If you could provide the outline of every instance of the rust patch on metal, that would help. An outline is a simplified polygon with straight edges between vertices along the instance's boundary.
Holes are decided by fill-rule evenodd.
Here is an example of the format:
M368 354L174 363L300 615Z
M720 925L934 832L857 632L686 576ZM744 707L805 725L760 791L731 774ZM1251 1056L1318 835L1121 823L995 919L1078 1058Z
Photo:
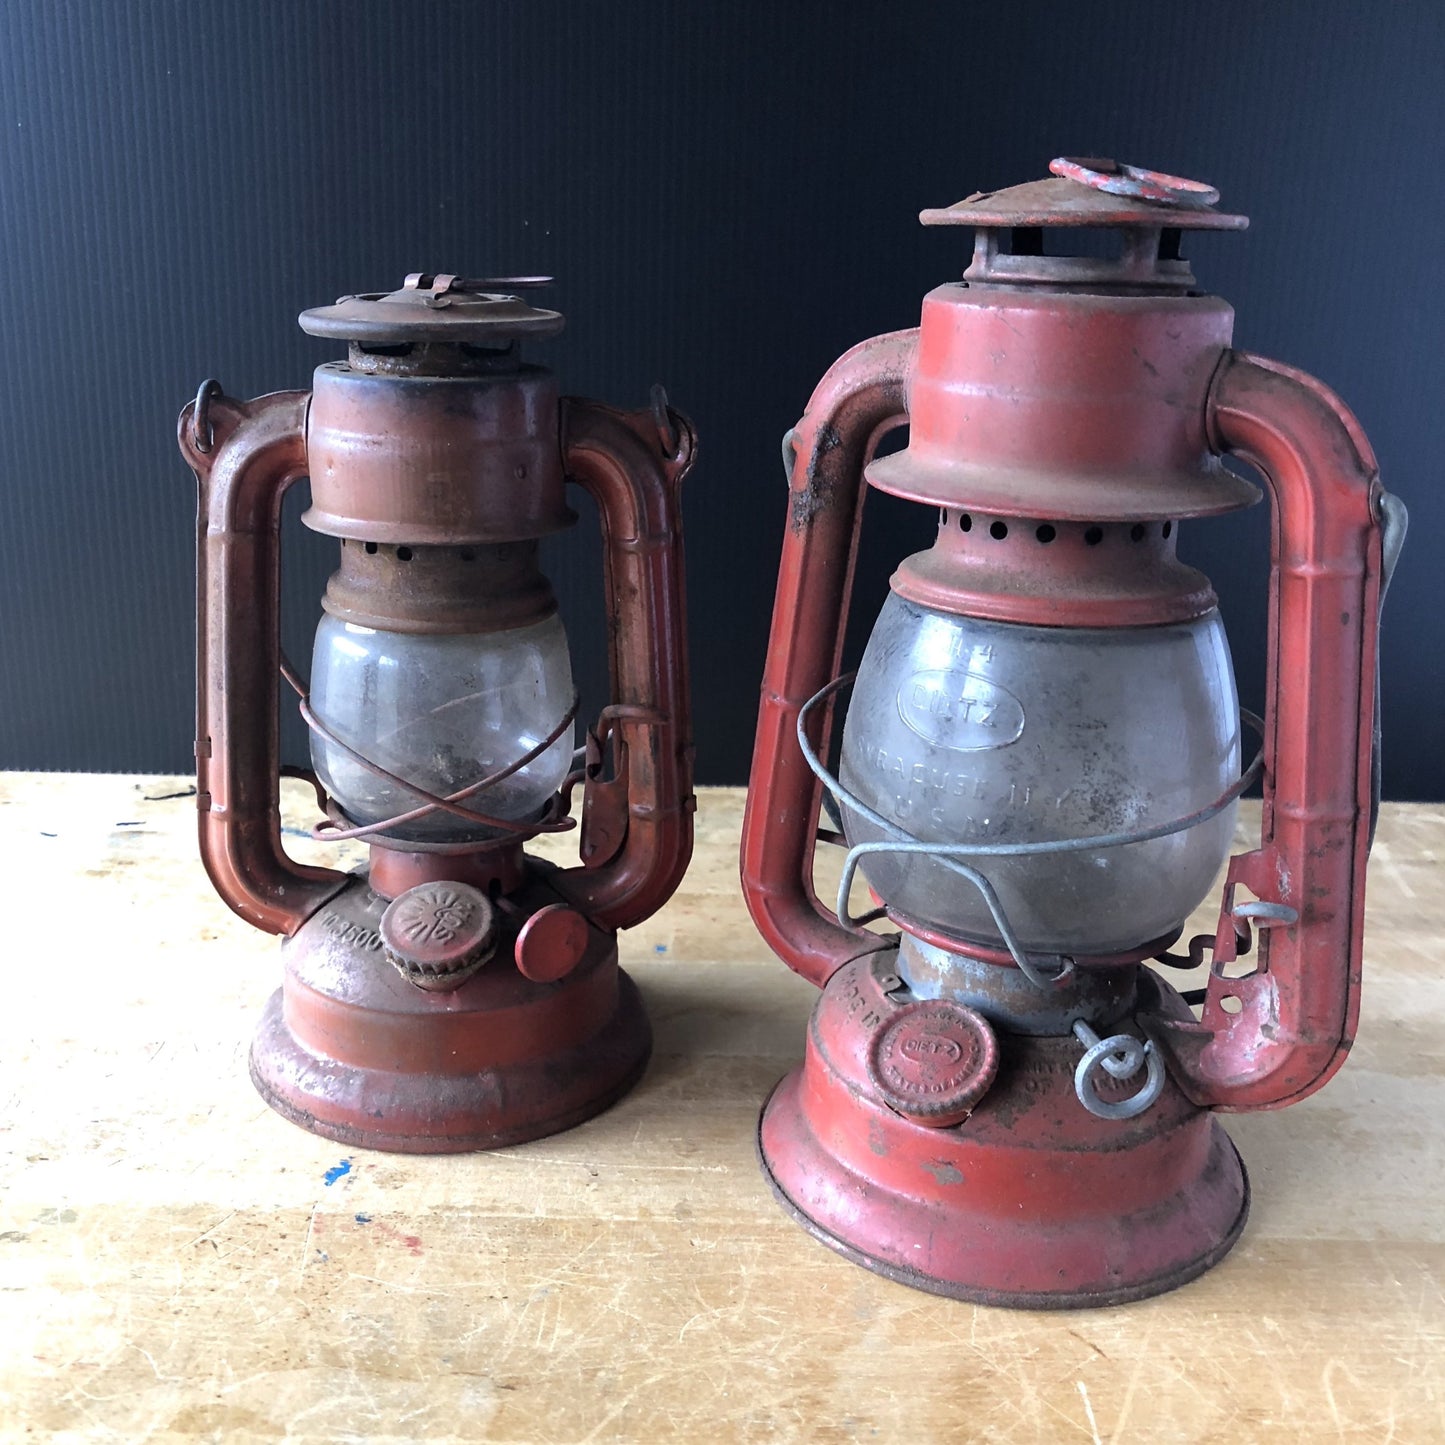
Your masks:
M932 1160L924 1163L922 1167L933 1177L936 1183L942 1186L955 1186L964 1183L964 1175L954 1164L945 1160Z

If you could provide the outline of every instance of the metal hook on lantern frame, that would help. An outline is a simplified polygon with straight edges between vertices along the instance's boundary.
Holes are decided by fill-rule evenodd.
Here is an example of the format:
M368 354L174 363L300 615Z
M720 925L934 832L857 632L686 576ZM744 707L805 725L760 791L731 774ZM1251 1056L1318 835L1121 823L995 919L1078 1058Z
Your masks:
M1263 746L1235 782L1206 807L1162 824L1115 833L1021 843L926 843L868 807L840 782L822 762L806 735L806 721L813 708L853 682L856 673L847 673L819 690L799 710L796 729L800 747L809 768L842 807L847 808L890 835L891 840L853 844L845 857L836 910L840 922L851 929L860 926L848 910L848 898L856 871L863 857L882 853L925 854L975 886L984 901L1012 960L1026 978L1041 990L1056 987L1073 974L1074 959L1058 954L1055 972L1046 972L1022 949L990 880L981 871L960 860L971 857L1012 857L1101 850L1170 836L1209 821L1238 799L1260 774L1264 761ZM1241 707L1240 719L1263 738L1266 729L1261 718Z
M214 447L214 430L210 414L211 402L224 394L221 384L216 378L209 378L200 382L193 405L190 430L191 442L197 452L208 455Z
M281 675L298 695L300 712L309 729L342 751L347 757L376 776L423 801L420 806L372 824L345 826L330 817L314 825L310 836L319 841L335 842L370 838L440 811L476 825L527 838L543 832L562 832L577 826L571 816L557 816L563 792L552 795L541 817L528 821L502 819L461 805L467 799L507 779L545 753L574 724L580 705L580 694L574 692L571 703L550 733L518 758L450 795L441 797L379 765L344 741L316 714L310 703L309 690L285 658L281 659Z

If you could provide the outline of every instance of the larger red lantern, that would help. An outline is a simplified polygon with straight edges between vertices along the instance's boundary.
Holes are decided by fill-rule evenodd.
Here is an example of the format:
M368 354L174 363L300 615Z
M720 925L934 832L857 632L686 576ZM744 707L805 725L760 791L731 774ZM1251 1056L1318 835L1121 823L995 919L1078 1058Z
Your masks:
M636 988L619 967L615 933L648 917L670 896L690 859L692 802L679 485L694 452L691 428L656 389L652 409L631 413L559 395L551 373L520 358L521 341L555 334L563 318L513 295L519 284L414 274L396 293L349 297L300 317L305 331L348 343L348 358L318 367L312 389L235 402L209 382L180 418L180 446L200 481L197 758L201 856L222 899L256 928L284 936L285 980L265 1011L251 1053L251 1076L267 1102L297 1124L344 1143L406 1151L465 1150L512 1143L566 1128L606 1107L639 1077L651 1036ZM538 566L538 540L576 521L563 491L568 478L593 495L603 533L612 699L574 752L577 698L555 596ZM309 527L339 539L340 565L327 588L307 686L281 656L278 637L279 516L285 488L310 476ZM313 781L327 816L316 836L366 840L371 863L354 875L295 863L282 847L278 805L278 675L298 690L312 735ZM581 785L580 866L561 869L525 853L527 839L575 826L569 802Z
M1375 680L1380 598L1405 525L1355 419L1318 381L1231 348L1232 308L1197 290L1180 245L1189 230L1244 228L1204 185L1101 161L1054 161L1052 178L923 213L925 223L975 227L975 255L964 279L927 295L919 328L861 343L827 373L789 442L790 504L743 839L742 880L756 924L782 959L821 988L802 1066L781 1083L763 1110L759 1149L778 1198L813 1233L854 1260L914 1286L983 1302L1035 1306L1103 1305L1164 1291L1199 1275L1237 1240L1249 1207L1245 1170L1214 1112L1280 1107L1317 1090L1344 1061L1358 1012L1365 869L1378 786ZM1178 524L1251 504L1258 488L1221 465L1227 455L1249 463L1265 480L1273 508L1267 704L1262 720L1242 711L1210 581L1176 557ZM853 685L834 772L826 740L833 707L865 484L938 509L937 542L899 565ZM1229 860L1217 932L1174 945L1228 855L1237 797L1258 776L1265 792L1260 846ZM819 903L811 883L818 803L826 788L848 853L836 910ZM848 883L860 867L896 935L872 932L847 912ZM1201 1018L1156 969L1210 961ZM872 460L879 436L906 422L907 449Z

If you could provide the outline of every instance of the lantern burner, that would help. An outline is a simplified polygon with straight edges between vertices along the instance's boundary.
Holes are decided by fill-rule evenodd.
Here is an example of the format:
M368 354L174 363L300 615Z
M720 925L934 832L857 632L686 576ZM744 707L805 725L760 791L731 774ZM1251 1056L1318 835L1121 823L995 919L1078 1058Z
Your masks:
M1215 211L1218 191L1203 183L1102 159L1057 158L1050 165L1051 177L995 192L978 192L949 207L924 210L919 218L926 225L971 225L977 229L974 257L964 279L974 284L1047 286L1130 293L1185 294L1195 289L1195 278L1180 252L1183 230L1241 230L1249 224L1246 216ZM1106 254L1083 255L1049 254L1048 247L1089 244L1078 239L1081 231L1116 233L1093 246ZM1072 233L1073 242L1063 242L1060 232Z

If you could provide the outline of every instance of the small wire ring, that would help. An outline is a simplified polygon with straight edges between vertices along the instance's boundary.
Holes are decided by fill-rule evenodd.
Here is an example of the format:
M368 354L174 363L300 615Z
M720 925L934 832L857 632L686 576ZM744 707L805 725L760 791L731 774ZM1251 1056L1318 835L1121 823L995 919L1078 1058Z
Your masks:
M1166 1076L1163 1060L1151 1041L1142 1044L1133 1035L1119 1034L1100 1040L1085 1051L1076 1067L1074 1076L1075 1090L1080 1103L1094 1116L1109 1120L1127 1120L1142 1114L1156 1102L1162 1092ZM1137 1093L1122 1101L1105 1101L1098 1096L1093 1077L1095 1070L1100 1067L1117 1079L1125 1079L1138 1072L1139 1062L1126 1074L1116 1072L1115 1056L1132 1053L1140 1060L1147 1062L1147 1074L1144 1084Z

